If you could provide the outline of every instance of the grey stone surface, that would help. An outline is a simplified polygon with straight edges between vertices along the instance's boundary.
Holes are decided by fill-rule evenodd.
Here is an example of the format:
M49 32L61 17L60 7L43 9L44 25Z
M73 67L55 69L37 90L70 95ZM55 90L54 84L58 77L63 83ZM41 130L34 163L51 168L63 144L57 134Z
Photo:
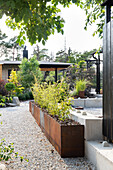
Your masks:
M6 166L5 165L0 163L0 170L6 170Z
M13 97L13 103L17 105L18 106L20 106L20 102L18 97Z
M99 114L98 116L93 114L91 114L94 110L91 112L89 110L89 112L86 110L80 111L82 112L78 114L77 111L77 110L75 111L71 111L71 115L70 116L73 120L77 121L81 124L84 125L85 131L84 139L85 138L87 140L102 140L103 137L102 132L102 118L99 117ZM83 114L85 111L87 115L83 115Z
M103 141L85 141L85 154L89 160L93 162L95 165L97 169L98 170L113 170L113 144L109 144L109 147L103 147L101 142Z
M79 106L84 107L84 99L73 99L71 102L72 106L77 107Z
M0 139L5 138L7 142L12 142L14 143L15 151L19 153L21 155L29 159L29 162L24 161L21 163L19 159L14 159L5 163L7 169L12 170L12 169L17 170L95 170L95 166L84 157L85 158L61 158L57 151L54 148L44 135L29 111L29 109L28 102L22 102L21 101L20 106L1 109L0 108L0 113L3 115L0 117L0 121L4 122L0 126Z
M82 106L80 107L89 108L101 108L102 106L102 98L91 98L81 99L77 98L79 99L73 99L71 102L72 106L75 107Z
M6 103L6 106L12 107L16 107L18 105L14 103Z
M102 107L102 98L88 98L90 99L85 99L84 102L84 107L89 108L93 108L91 107L97 108Z
M103 141L102 144L103 147L109 147L109 143L107 141Z

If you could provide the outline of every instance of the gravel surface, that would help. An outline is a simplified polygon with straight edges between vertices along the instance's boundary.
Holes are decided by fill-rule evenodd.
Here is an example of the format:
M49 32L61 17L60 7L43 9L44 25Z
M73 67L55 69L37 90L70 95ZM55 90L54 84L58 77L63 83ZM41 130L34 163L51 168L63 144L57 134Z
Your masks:
M0 119L3 123L0 127L0 139L4 138L8 142L13 142L14 144L15 150L22 156L27 157L28 160L29 158L29 162L26 162L25 160L21 163L19 159L14 159L5 163L4 161L4 163L6 166L8 170L16 169L17 170L95 170L95 169L94 165L85 158L61 158L57 151L54 148L49 142L46 138L37 124L29 111L29 107L28 102L21 102L21 105L17 107L14 107L0 108L0 112L2 115Z

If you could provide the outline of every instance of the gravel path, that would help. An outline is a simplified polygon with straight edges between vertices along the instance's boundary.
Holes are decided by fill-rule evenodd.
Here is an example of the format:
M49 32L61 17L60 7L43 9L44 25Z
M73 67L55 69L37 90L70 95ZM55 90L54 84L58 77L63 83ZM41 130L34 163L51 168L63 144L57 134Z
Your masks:
M25 157L26 155L29 160L29 162L24 161L21 163L19 159L14 159L5 163L8 170L16 169L17 170L95 170L95 168L93 164L89 162L86 158L61 158L59 154L57 152L49 142L41 131L35 120L32 116L29 111L28 101L26 102L22 102L20 106L21 107L15 107L11 108L11 107L4 108L0 108L0 113L3 115L0 117L0 121L2 120L3 124L1 125L0 126L0 139L5 138L7 142L13 142L14 144L15 150L21 155Z

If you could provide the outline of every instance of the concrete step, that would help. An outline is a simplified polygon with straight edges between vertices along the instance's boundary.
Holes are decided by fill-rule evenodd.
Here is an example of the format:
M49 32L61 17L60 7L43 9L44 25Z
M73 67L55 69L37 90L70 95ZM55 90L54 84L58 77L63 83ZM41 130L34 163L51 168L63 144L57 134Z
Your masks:
M113 170L113 144L109 144L109 147L103 147L101 141L85 141L85 155L88 159L89 160L96 166L97 170Z

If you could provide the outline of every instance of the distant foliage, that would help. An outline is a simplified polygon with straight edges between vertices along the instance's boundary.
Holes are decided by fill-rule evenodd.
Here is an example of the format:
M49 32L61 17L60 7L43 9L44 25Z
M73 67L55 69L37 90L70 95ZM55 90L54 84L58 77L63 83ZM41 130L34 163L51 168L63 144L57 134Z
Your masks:
M29 61L25 58L23 60L20 66L19 65L20 69L17 74L18 78L19 81L23 88L24 86L25 90L30 89L34 83L35 82L34 77L34 76L39 80L37 81L41 81L43 78L43 76L39 68L39 64L36 58L36 57L31 58Z
M85 61L81 61L77 64L75 64L67 68L65 78L66 82L69 84L69 88L72 90L73 90L77 80L84 79L88 81L89 83L90 81L89 85L91 86L91 83L94 78L95 72L94 68L92 67L88 69L87 68Z

